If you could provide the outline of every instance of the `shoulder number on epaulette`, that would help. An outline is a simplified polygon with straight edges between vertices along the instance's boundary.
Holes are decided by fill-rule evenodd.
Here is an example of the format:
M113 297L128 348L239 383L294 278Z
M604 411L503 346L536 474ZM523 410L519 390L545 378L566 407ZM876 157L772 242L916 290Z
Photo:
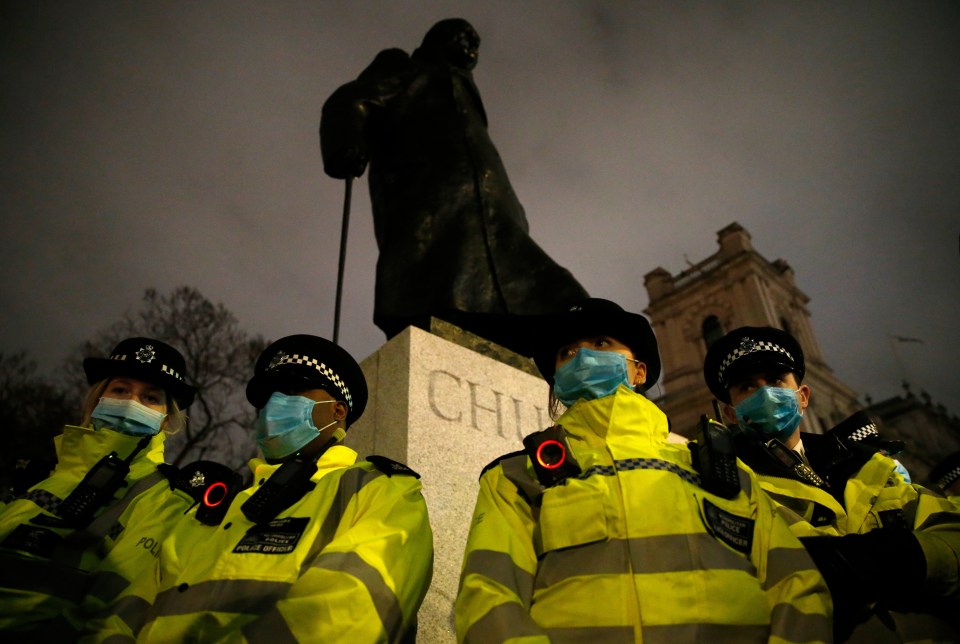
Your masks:
M388 476L398 475L405 476L412 476L419 479L420 475L406 465L383 456L377 455L370 455L366 460L373 464L375 468Z

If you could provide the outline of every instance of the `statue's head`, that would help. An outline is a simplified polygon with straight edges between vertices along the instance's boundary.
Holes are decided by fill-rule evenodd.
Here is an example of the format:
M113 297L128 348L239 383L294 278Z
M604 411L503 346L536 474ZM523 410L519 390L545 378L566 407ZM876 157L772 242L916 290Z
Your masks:
M473 69L477 62L480 37L470 23L462 19L455 18L439 21L426 34L421 45L412 55L417 58L445 64L468 71Z

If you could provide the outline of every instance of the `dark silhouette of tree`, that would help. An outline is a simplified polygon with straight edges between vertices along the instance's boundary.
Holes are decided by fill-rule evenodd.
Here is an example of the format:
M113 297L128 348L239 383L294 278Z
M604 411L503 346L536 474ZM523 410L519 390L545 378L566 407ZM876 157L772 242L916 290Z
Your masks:
M61 387L36 374L37 365L23 352L8 354L0 353L0 421L6 436L4 448L0 452L0 500L6 501L25 492L29 487L49 474L56 462L54 439L64 424L78 421L79 405L75 404Z
M235 315L219 303L214 304L193 287L182 286L165 295L152 288L146 290L139 308L126 313L121 320L102 330L78 348L66 362L64 374L76 400L86 391L86 381L82 368L82 359L89 356L103 357L123 338L135 336L152 337L171 344L185 356L188 380L198 389L195 401L188 410L188 423L184 430L166 440L166 461L179 465L203 458L217 460L238 470L257 452L251 429L256 412L245 399L245 384L252 374L254 361L267 344L262 336L249 334L241 329Z

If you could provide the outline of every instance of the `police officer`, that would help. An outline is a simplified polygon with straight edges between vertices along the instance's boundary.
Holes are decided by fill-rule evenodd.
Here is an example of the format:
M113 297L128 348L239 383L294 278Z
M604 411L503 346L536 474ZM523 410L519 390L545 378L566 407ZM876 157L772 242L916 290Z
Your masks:
M604 299L587 299L566 312L538 318L533 356L554 397L567 407L555 426L525 438L525 450L504 456L485 468L467 543L455 613L458 640L466 642L504 641L516 637L532 642L647 641L815 641L829 639L830 600L821 575L747 470L739 469L731 456L721 487L699 473L688 445L669 443L667 417L641 393L658 378L661 368L656 339L646 319Z
M184 411L192 402L196 390L186 382L184 358L176 349L154 338L132 337L118 343L108 358L89 357L82 362L89 386L79 426L66 426L56 441L58 462L51 476L32 487L25 495L7 505L0 516L0 630L9 636L42 639L74 639L87 614L106 607L119 590L139 575L153 570L154 554L136 544L142 538L158 543L192 501L188 495L172 490L168 479L176 469L164 466L164 436L183 427Z
M255 432L264 459L252 459L253 485L236 494L222 518L201 517L203 504L185 518L160 549L160 587L139 594L139 605L146 608L140 641L222 640L241 641L399 641L414 629L416 614L431 580L433 555L432 536L418 475L403 465L378 456L357 463L357 454L340 443L348 427L361 416L367 401L367 385L359 365L346 351L324 338L295 334L272 343L260 356L246 390L248 401L259 410Z
M936 612L942 598L955 594L960 586L960 515L956 506L918 486L907 484L897 470L896 462L886 454L902 450L902 443L882 440L868 415L859 411L824 435L801 432L799 426L812 392L803 382L805 368L803 352L798 342L787 332L769 327L739 327L713 344L705 357L704 377L712 393L725 404L725 418L740 430L735 439L737 455L758 474L762 487L780 506L780 513L789 518L793 532L802 539L831 586L836 612L837 637L867 640L890 635L889 629L897 630L897 637L909 638L920 632L925 637L956 639L958 631L932 616L921 624L901 616L900 610ZM887 617L886 609L895 609L893 622Z

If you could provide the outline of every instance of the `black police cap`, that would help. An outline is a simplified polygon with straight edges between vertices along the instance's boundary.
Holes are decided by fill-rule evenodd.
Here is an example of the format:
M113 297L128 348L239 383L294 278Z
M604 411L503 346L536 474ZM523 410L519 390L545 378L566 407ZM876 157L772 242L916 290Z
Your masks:
M708 350L704 364L704 377L708 386L715 397L724 402L730 402L728 388L734 379L743 375L773 368L781 368L794 374L798 383L802 382L805 371L804 356L800 346L793 336L782 330L771 327L740 327L715 342Z
M879 433L877 425L865 411L861 410L854 413L827 432L846 444L857 444L883 451L891 456L904 451L905 445L902 441L883 439Z
M258 409L263 408L271 395L276 391L291 392L304 391L315 388L322 389L338 400L346 402L348 409L346 420L348 426L361 416L366 404L368 393L366 381L360 366L347 351L330 341L317 336L300 334L284 337L269 345L260 355L254 368L254 375L247 385L246 394L248 401Z
M89 385L108 378L117 377L131 377L162 388L175 400L181 409L187 408L193 401L196 392L195 388L186 383L185 374L185 360L181 353L171 346L158 340L144 337L132 337L124 340L117 344L108 358L86 358L82 363Z
M947 456L931 469L929 476L929 480L928 487L940 493L945 493L947 489L960 478L960 450Z
M533 328L533 358L542 376L552 385L555 371L557 351L564 345L582 338L598 335L610 336L630 348L635 358L646 365L647 373L643 388L647 389L658 380L661 369L661 364L656 337L648 321L644 316L628 312L614 302L598 298L589 298L574 305L566 311L530 317Z

